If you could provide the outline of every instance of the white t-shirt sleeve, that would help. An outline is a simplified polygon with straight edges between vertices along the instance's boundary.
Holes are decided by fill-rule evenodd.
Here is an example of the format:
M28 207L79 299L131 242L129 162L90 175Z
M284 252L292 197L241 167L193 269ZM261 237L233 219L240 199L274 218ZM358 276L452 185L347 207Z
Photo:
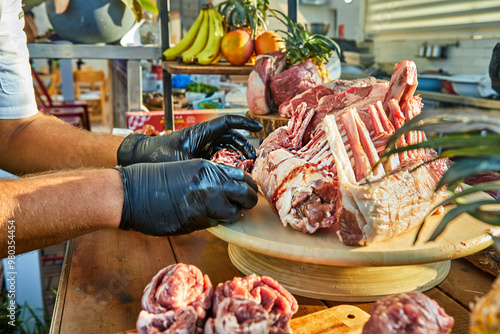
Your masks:
M24 31L24 18L22 7L21 0L0 0L0 119L17 119L32 116L38 112L34 91L29 58L26 35Z

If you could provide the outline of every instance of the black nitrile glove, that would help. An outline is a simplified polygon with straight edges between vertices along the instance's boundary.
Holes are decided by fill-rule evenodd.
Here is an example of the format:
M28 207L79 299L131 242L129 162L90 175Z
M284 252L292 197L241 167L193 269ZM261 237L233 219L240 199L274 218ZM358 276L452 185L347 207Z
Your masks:
M257 186L248 174L241 169L200 159L194 159L185 161L161 163L144 163L123 167L117 167L123 182L124 190L124 202L120 228L126 230L133 230L152 235L173 235L184 234L214 226L223 222L232 223L240 218L242 208L249 209L255 206L257 202Z
M227 115L220 117L160 136L152 137L139 134L133 134L126 137L120 146L117 153L118 164L124 166L144 162L162 162L186 160L196 158L210 159L220 148L230 148L238 150L248 159L254 159L256 154L253 146L244 136L234 129L242 129L254 132L260 131L262 128L261 124L250 118L234 115Z

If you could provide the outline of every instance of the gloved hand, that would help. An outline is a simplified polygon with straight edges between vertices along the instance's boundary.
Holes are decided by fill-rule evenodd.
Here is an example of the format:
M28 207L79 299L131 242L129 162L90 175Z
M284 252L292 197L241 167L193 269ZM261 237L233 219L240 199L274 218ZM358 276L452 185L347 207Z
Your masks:
M124 190L124 202L120 228L126 230L133 230L152 235L171 235L184 234L214 226L223 222L232 223L240 218L242 208L249 209L257 204L257 186L248 174L241 169L200 159L193 159L184 161L161 163L144 163L123 167L116 167L119 171L123 182Z
M248 159L254 159L256 154L253 146L245 137L233 129L243 129L254 132L260 131L262 128L261 124L250 118L234 115L228 115L220 117L160 136L153 137L137 134L133 134L126 137L120 146L117 153L118 164L124 166L144 162L158 162L177 161L198 158L210 159L215 152L222 148L230 148L238 150Z

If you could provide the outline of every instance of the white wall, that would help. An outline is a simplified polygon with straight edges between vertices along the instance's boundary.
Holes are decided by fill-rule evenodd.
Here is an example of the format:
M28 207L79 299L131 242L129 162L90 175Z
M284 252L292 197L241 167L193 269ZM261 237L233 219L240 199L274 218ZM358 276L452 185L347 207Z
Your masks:
M345 27L345 39L356 40L358 31L359 5L359 0L354 0L348 4L343 0L330 0L327 5L314 5L300 4L298 8L298 14L297 21L302 23L325 22L331 22L332 25L327 35L329 37L338 37L338 25L343 23ZM270 7L274 9L278 9L287 14L287 0L270 0ZM275 19L270 19L270 28L274 30L278 26ZM337 29L334 29L333 25L337 26ZM336 15L336 25L334 21Z
M377 62L391 62L395 63L401 60L408 59L414 60L417 66L418 71L436 71L441 69L452 74L488 74L489 64L494 46L500 41L496 39L483 39L471 40L459 40L459 46L448 46L448 55L446 59L430 59L417 57L420 45L425 42L441 44L454 44L458 41L397 41L391 42L374 40L374 52Z
M358 32L359 29L363 29L358 24L360 5L359 6L360 0L354 0L350 3L347 3L343 0L330 0L330 8L336 9L337 13L337 27L342 23L345 27L345 39L352 40L357 40ZM337 35L338 33L338 27L337 29Z

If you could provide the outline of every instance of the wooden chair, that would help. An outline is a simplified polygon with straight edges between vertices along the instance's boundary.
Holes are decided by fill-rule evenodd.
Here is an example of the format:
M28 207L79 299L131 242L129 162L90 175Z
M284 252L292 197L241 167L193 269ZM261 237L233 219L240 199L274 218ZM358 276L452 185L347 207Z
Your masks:
M52 74L51 77L50 82L47 88L47 92L51 97L53 102L54 101L58 101L61 94L61 74L59 69L55 69Z
M85 101L89 106L89 114L90 120L101 120L104 126L107 124L106 106L107 86L105 75L102 70L91 70L86 69L82 70L77 70L73 72L75 93L75 98L78 100Z
M86 129L90 131L89 113L87 104L82 101L53 101L43 82L36 72L32 68L32 75L34 79L34 86L37 103L40 110L42 112L53 115L73 125Z

